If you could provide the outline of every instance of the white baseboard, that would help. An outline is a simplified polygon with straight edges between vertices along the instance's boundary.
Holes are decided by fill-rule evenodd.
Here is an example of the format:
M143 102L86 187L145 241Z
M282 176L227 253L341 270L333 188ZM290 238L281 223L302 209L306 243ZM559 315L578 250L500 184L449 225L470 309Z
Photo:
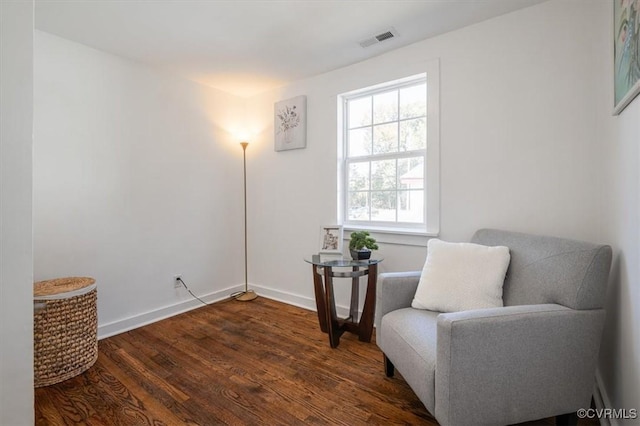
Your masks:
M602 378L601 374L599 369L596 369L594 391L593 395L596 408L600 410L613 407L606 391ZM601 426L619 426L619 423L617 419L610 419L602 418L599 420Z
M254 289L257 294L266 298L278 301L312 311L316 312L316 306L315 299L267 287L253 284L249 287Z
M98 339L102 339L128 331L198 308L203 306L201 302L195 299L191 298L176 303L126 318L98 326ZM231 293L243 290L244 285L240 284L228 288L209 293L205 295L196 295L209 304L228 298Z
M98 339L102 339L135 329L203 306L201 302L195 299L188 299L176 303L126 318L98 326ZM249 284L249 288L254 290L260 296L278 301L312 311L317 311L316 306L315 299L283 291L260 285ZM244 289L244 284L239 284L228 288L203 295L196 295L208 304L223 300L229 297L230 294ZM337 305L336 310L339 317L346 317L349 315L349 307Z
M269 299L279 301L291 305L316 312L317 310L315 299L283 291L260 285L253 285L253 287L259 295ZM348 317L350 308L342 305L336 305L336 312L339 317ZM358 310L358 315L360 315L362 311Z

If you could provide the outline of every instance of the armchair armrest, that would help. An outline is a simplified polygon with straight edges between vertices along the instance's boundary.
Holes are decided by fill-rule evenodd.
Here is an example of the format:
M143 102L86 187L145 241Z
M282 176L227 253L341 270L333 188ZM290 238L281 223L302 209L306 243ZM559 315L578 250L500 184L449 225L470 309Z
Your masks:
M376 297L375 326L378 329L382 316L389 312L403 308L410 307L417 288L421 273L420 271L385 273L380 273L377 282Z
M589 406L599 348L599 339L604 322L604 310L575 310L555 304L515 306L442 314L437 317L437 347L435 415L443 425L486 424L516 424L523 419L537 419L570 412Z

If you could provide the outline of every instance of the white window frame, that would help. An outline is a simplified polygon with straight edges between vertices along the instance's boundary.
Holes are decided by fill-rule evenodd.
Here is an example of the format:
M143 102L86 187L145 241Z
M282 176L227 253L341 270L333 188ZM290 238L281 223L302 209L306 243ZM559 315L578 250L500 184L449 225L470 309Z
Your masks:
M423 245L427 241L421 239L417 240L411 237L430 237L438 235L440 226L440 186L439 182L440 146L439 114L440 110L439 91L439 60L432 60L426 64L424 73L344 93L338 96L338 217L345 230L369 230L382 242L414 245ZM424 189L425 207L425 224L409 224L394 222L349 221L346 213L348 189L347 174L346 113L346 106L349 99L385 91L413 83L426 77L427 87L427 112L426 116L427 138L425 161L425 185ZM393 238L392 235L400 235L400 238Z

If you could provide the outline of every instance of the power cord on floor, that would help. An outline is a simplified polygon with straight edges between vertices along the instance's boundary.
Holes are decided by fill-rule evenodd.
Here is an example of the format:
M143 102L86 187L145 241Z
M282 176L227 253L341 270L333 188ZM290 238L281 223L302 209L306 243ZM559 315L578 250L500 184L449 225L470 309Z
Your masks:
M179 281L189 293L191 296L199 301L203 304L207 306L210 305L204 301L194 294L188 287L181 277L176 277L176 281Z

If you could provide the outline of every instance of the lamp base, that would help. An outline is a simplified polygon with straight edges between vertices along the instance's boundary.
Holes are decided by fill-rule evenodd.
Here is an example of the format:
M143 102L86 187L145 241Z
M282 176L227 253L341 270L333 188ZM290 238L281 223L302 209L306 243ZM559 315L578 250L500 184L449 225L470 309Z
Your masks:
M255 299L258 297L256 293L252 290L247 290L246 292L242 292L236 296L232 296L238 301L250 301Z

